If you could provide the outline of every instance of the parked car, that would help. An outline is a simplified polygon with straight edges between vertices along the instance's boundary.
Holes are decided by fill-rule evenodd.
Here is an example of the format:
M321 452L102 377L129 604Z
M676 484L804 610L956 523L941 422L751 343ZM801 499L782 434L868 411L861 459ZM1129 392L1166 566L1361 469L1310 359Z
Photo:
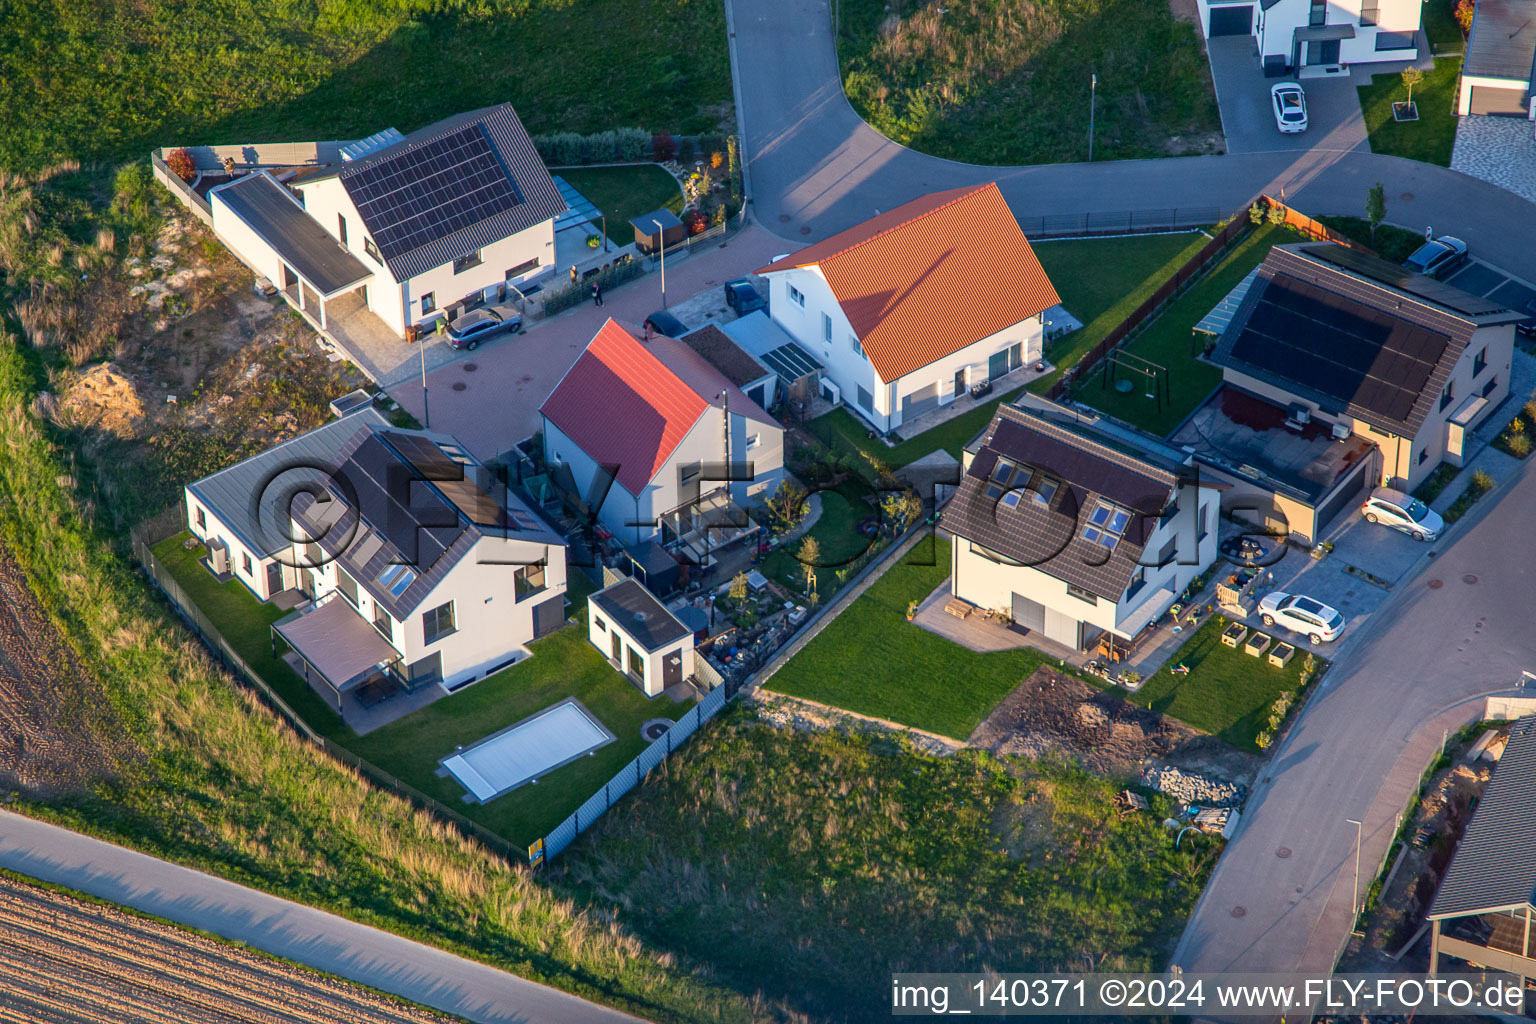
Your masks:
M1381 523L1405 533L1420 541L1435 540L1444 526L1441 516L1430 509L1421 501L1402 491L1394 488L1380 487L1375 489L1360 508L1365 519L1371 523Z
M469 311L448 322L447 334L452 348L474 351L482 341L504 332L520 333L522 329L522 318L519 312L509 307L499 306L486 306Z
M1410 256L1402 265L1405 269L1435 277L1443 277L1466 262L1469 255L1466 242L1452 236L1441 236L1425 243Z
M1536 298L1525 305L1526 318L1515 325L1517 332L1526 337L1536 337Z
M1304 595L1292 595L1277 591L1265 596L1260 603L1261 619L1266 627L1278 626L1306 635L1313 645L1337 640L1344 632L1345 620L1341 613L1326 604Z
M1294 82L1281 82L1271 88L1272 108L1278 130L1282 133L1303 133L1309 128L1304 89Z
M676 317L665 310L654 312L647 317L644 322L645 328L668 337L677 338L688 332L688 328Z
M726 304L739 315L744 316L752 312L766 308L766 303L748 278L740 278L727 282L724 286Z

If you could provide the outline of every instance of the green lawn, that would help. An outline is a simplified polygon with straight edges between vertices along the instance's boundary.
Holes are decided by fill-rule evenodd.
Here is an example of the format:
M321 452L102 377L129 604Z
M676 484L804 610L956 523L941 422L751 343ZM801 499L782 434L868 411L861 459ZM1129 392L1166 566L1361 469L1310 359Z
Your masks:
M280 697L316 731L342 743L351 733L334 710L305 683L285 662L273 655L270 625L289 613L261 601L238 579L221 583L198 561L206 552L201 543L189 551L183 543L193 535L184 531L152 547L154 554L246 663L265 680Z
M875 128L900 143L943 157L981 164L1024 164L1087 160L1089 153L1088 114L1095 106L1094 160L1220 152L1220 119L1197 27L1174 19L1167 4L1119 0L953 0L941 6L914 0L843 0L836 8L840 22L839 53L845 90L852 105ZM1097 76L1097 90L1091 94L1090 73Z
M1053 384L1064 368L1076 362L1208 240L1205 235L1184 233L1037 243L1033 246L1066 308L1086 326L1046 346L1046 356L1058 369L1028 386L1041 394ZM842 407L808 424L809 431L831 447L871 452L896 469L940 449L958 457L963 446L987 425L1000 401L1010 400L1023 391L1021 387L989 400L948 421L889 447L867 438L867 429Z
M647 745L640 735L640 725L650 718L679 718L693 706L663 697L648 699L611 666L587 640L584 606L578 622L530 645L535 656L432 704L388 726L346 743L355 753L524 848L565 818ZM615 735L616 740L587 756L483 805L461 803L464 788L454 779L437 777L438 761L462 745L468 745L568 697L575 697Z
M1316 219L1333 230L1370 247L1379 255L1393 263L1401 263L1425 242L1422 233L1386 224L1379 225L1373 239L1368 221L1355 217L1323 216Z
M1256 658L1221 643L1219 634L1223 626L1218 616L1210 616L1161 670L1152 675L1136 694L1121 693L1126 700L1176 718L1213 735L1242 750L1256 751L1255 736L1265 727L1271 705L1282 691L1296 691L1303 663L1310 647L1303 641L1281 635L1276 639L1299 643L1296 654L1283 669L1268 665L1267 656ZM1184 676L1171 675L1170 668L1183 664L1191 670Z
M684 197L675 179L661 167L654 165L641 165L630 167L593 168L568 168L556 171L606 215L610 242L625 244L633 240L633 232L629 226L631 219L663 207L681 215Z
M1426 0L1422 8L1422 24L1434 53L1439 54L1449 53L1454 54L1464 52L1465 40L1453 14L1455 0Z
M0 168L40 167L67 156L86 161L142 158L152 147L178 143L218 143L357 138L393 126L407 132L444 116L510 99L531 133L590 132L626 126L693 133L733 124L723 5L716 0L401 0L387 5L358 0L273 5L255 0L209 0L192 4L163 0L104 0L86 5L63 0L24 0L7 8L0 52Z
M1459 56L1435 59L1434 67L1413 90L1413 99L1417 107L1419 121L1398 123L1393 119L1392 102L1406 99L1406 91L1397 73L1372 76L1371 84L1357 88L1372 153L1397 156L1445 166L1450 164L1458 119L1455 114L1456 90L1461 63Z
M707 963L710 976L762 996L765 1020L889 1022L891 972L914 969L1052 971L1081 970L1084 950L1093 951L1096 970L1162 970L1222 846L1216 837L1187 835L1178 845L1159 823L1173 807L1168 798L1154 794L1149 812L1123 815L1113 803L1120 784L1057 760L997 759L972 751L944 758L915 753L886 738L772 729L736 712L713 722L675 759L566 852L551 882L583 904L605 912L621 903L621 923L685 963Z
M947 578L950 566L950 543L937 537L922 542L856 599L764 685L768 688L963 740L1021 680L1047 659L1029 648L981 655L904 620L909 601L922 599Z
M871 540L856 529L861 520L879 516L879 511L864 499L873 492L862 478L855 476L836 487L818 491L822 507L821 515L809 532L819 543L821 552L816 572L818 593L823 602L830 599L841 586L836 575L838 569L847 565L870 547ZM773 582L801 591L805 590L805 565L796 557L803 540L797 539L786 546L775 549L764 558L760 571Z
M1148 397L1139 377L1131 391L1123 393L1102 385L1102 375L1091 372L1079 382L1073 395L1080 400L1160 436L1172 431L1221 381L1220 368L1196 359L1192 349L1193 329L1265 256L1273 245L1294 240L1295 236L1284 228L1266 225L1248 235L1193 287L1167 307L1128 344L1125 350L1167 368L1168 397L1160 411L1154 399Z

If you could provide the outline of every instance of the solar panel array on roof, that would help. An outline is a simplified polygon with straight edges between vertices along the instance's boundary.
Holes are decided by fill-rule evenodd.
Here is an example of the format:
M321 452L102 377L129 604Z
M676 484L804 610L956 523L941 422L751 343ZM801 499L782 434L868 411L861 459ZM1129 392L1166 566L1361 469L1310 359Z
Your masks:
M482 125L472 124L427 144L360 170L350 176L348 188L361 216L371 227L373 239L387 260L398 257L518 205L521 199L506 168L501 164Z
M1474 317L1505 311L1507 307L1495 301L1477 296L1428 276L1411 272L1369 253L1335 244L1303 246L1301 252L1458 313Z
M339 474L353 490L363 520L375 527L403 557L403 561L424 571L430 569L464 531L455 508L429 488L412 486L414 475L376 434L361 444Z
M795 344L785 344L770 350L761 357L763 363L786 380L793 382L823 369L822 364Z
M471 522L477 525L505 529L514 526L505 509L476 477L484 477L483 482L489 487L489 473L480 467L466 466L448 456L438 444L420 435L389 432L383 436L415 469L427 483L417 484L422 489L434 488Z
M1266 283L1232 347L1232 357L1343 402L1395 421L1406 421L1451 338L1286 275L1276 274Z

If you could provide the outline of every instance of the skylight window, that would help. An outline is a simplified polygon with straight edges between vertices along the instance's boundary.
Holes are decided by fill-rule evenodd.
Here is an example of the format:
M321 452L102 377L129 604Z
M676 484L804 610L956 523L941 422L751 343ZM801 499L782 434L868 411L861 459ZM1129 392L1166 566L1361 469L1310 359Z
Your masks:
M1132 515L1127 511L1104 501L1099 501L1090 514L1088 523L1083 530L1084 539L1097 543L1108 549L1113 550L1121 540Z
M1008 507L1016 507L1019 503L1021 496L1021 492L1016 489L1005 493L1001 500L1002 504Z
M471 465L472 461L463 449L451 443L438 443L438 447L453 461L465 465Z
M378 582L387 588L392 595L398 598L405 592L416 579L416 574L414 570L397 563L392 563L384 568L377 577Z

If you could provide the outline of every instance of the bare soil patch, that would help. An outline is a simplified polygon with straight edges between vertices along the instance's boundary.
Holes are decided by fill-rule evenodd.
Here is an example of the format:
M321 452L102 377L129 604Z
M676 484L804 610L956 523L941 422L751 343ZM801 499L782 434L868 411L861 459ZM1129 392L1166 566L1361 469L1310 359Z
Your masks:
M1150 764L1164 764L1250 786L1262 760L1240 752L1191 727L1092 687L1043 665L1028 676L971 734L968 744L1002 756L1040 757L1051 754L1066 755L1095 773L1115 777L1133 777Z
M449 1019L343 982L117 910L0 877L0 977L5 977L5 1019L91 1024L244 1024L441 1024Z

